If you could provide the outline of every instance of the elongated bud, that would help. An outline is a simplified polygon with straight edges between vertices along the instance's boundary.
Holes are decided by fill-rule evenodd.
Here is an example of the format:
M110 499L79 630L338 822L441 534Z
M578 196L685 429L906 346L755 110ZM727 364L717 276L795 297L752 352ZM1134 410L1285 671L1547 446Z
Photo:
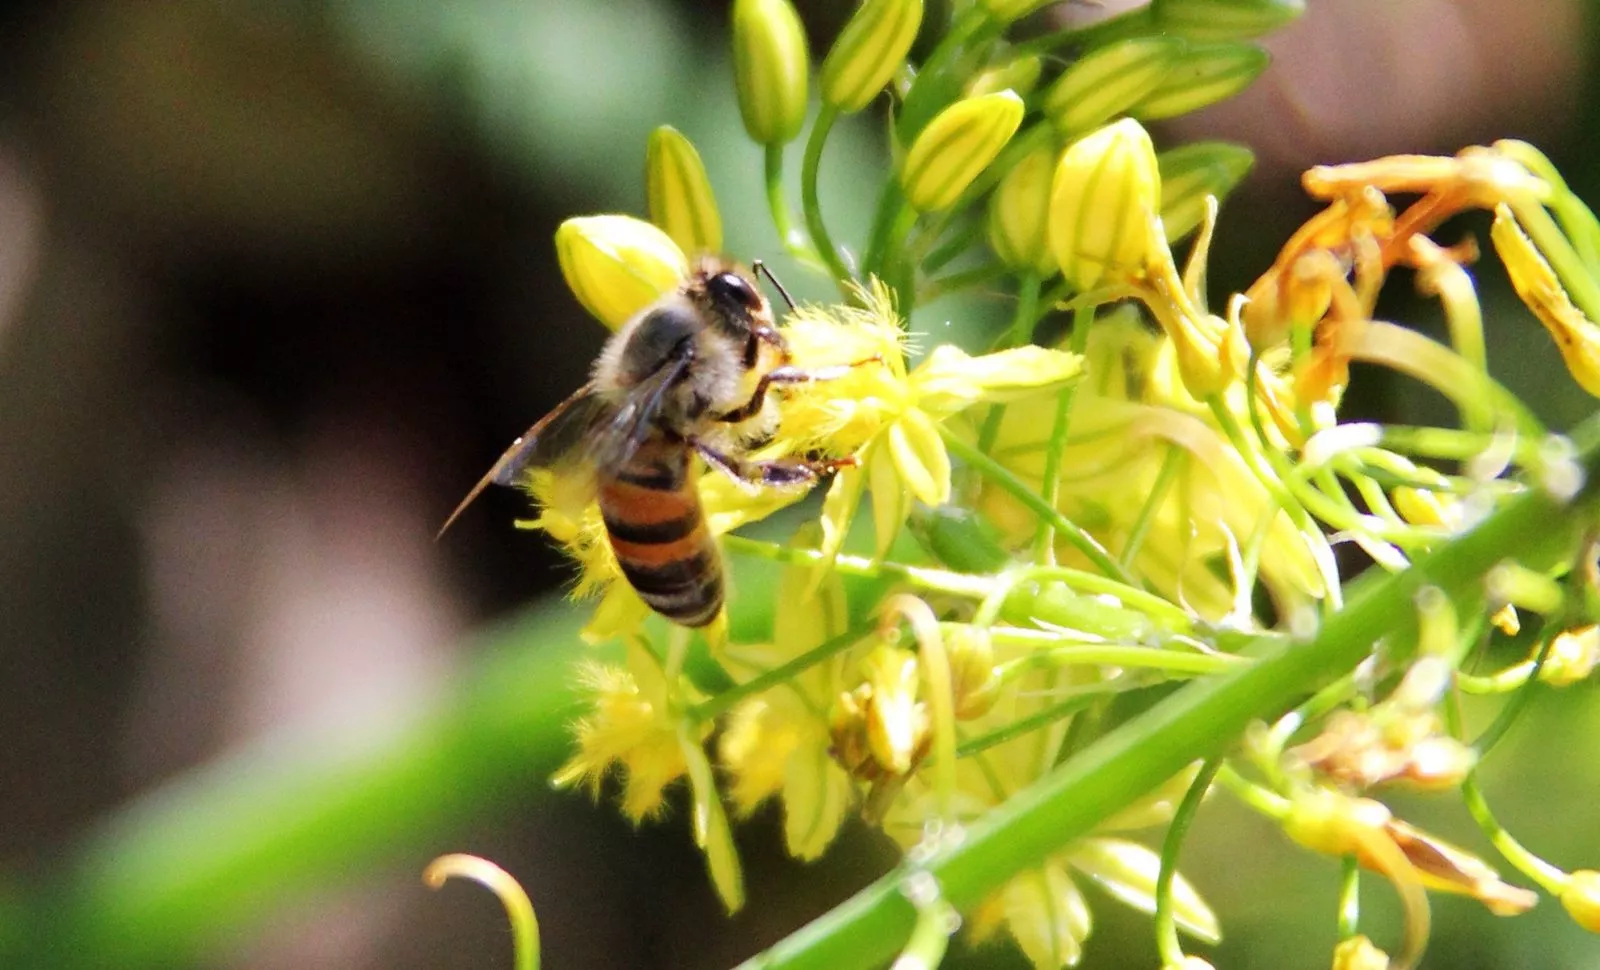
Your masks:
M821 87L823 102L846 114L861 111L886 86L903 62L919 30L923 14L923 0L866 0L844 27L821 67Z
M997 256L1006 266L1047 277L1053 275L1058 268L1049 237L1049 210L1057 153L1053 147L1040 147L1024 157L1001 180L990 199L988 218L988 238Z
M609 327L615 330L639 311L678 285L688 275L687 261L681 249L664 231L649 223L624 215L601 215L566 219L555 234L558 260L567 283L584 307Z
M744 125L752 140L764 145L781 145L793 140L803 127L808 97L809 56L806 35L791 0L735 0L732 27L736 90Z
M937 114L916 138L906 156L901 175L902 186L911 205L921 211L938 211L952 206L972 182L994 159L1014 135L1024 114L1024 102L1014 91L1005 91L959 101Z
M1191 39L1212 41L1249 39L1270 32L1299 18L1305 11L1305 0L1153 0L1148 10L1156 29Z
M1025 55L984 69L967 83L964 92L967 97L974 97L1010 89L1022 95L1030 94L1037 84L1042 71L1042 58L1037 55Z
M1161 217L1168 242L1178 240L1198 226L1204 218L1206 196L1224 199L1253 167L1254 155L1248 148L1227 142L1209 141L1193 143L1165 152L1157 157L1161 180Z
M1178 57L1161 83L1129 111L1133 116L1147 121L1174 117L1194 111L1233 96L1249 85L1270 64L1270 57L1265 50L1247 43L1218 42L1210 44L1192 44Z
M1142 274L1153 243L1160 193L1160 177L1153 147L1146 131L1133 119L1124 119L1089 135L1068 147L1057 164L1052 186L1049 221L1051 247L1065 279L1081 292L1106 283Z
M648 143L646 166L647 203L651 221L666 232L685 254L721 253L723 240L720 216L704 165L691 142L671 126L662 126L653 131Z
M1066 70L1043 95L1041 109L1058 132L1074 137L1088 131L1127 111L1157 91L1187 46L1180 38L1153 36L1129 39L1102 47L1088 53Z
M1578 870L1571 873L1567 886L1560 894L1560 901L1573 920L1589 932L1600 933L1600 872L1592 870Z

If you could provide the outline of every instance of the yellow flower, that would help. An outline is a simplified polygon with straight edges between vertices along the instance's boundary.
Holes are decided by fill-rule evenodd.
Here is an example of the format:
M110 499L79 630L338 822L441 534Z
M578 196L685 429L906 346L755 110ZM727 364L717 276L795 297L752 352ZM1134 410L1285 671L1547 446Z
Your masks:
M789 318L785 331L796 365L811 368L877 360L855 368L839 379L796 386L784 400L775 446L785 453L800 454L815 450L858 457L859 465L837 474L824 502L822 551L830 557L837 553L865 490L871 488L879 552L886 551L908 516L913 500L936 506L949 501L951 465L939 428L945 419L977 403L1008 401L1058 388L1078 376L1079 360L1074 354L1031 346L973 358L950 344L939 346L914 369L907 371L902 331L886 287L876 283L861 295L865 308L804 307Z
M581 669L580 694L590 696L591 711L576 723L577 751L551 780L558 788L582 784L595 795L614 765L624 774L623 812L636 823L662 810L664 788L687 772L687 763L679 732L680 716L674 712L667 682L659 665L636 640L629 643L626 667L592 663ZM697 744L710 734L706 726L693 741ZM673 689L687 693L690 688L681 684Z
M559 263L570 289L589 312L613 330L678 285L688 274L688 262L681 249L664 231L649 223L624 215L599 215L567 219L556 231L556 246Z
M721 253L723 241L722 226L718 209L705 168L697 151L689 140L674 128L663 125L651 133L647 148L646 171L647 205L652 222L664 230L685 254Z
M994 159L1014 135L1024 115L1024 102L1015 92L1008 89L995 93L961 99L938 113L917 136L907 154L901 172L900 179L910 205L922 211L939 211L954 205L968 186Z
M635 824L662 811L664 788L684 775L689 776L692 799L692 829L698 846L702 849L714 887L730 913L738 910L743 904L742 875L728 823L703 745L711 730L710 723L696 724L682 712L701 698L684 679L670 684L658 663L638 638L629 638L626 667L592 663L583 670L580 692L590 694L590 711L576 725L578 751L551 778L556 787L586 786L595 797L605 777L616 767L624 774L623 811Z
M1266 521L1268 532L1260 554L1259 576L1281 616L1321 595L1322 586L1316 562L1287 517L1216 424L1214 415L1189 398L1176 374L1176 354L1170 340L1153 332L1131 312L1098 319L1090 331L1084 367L1087 378L1076 391L1055 505L1067 518L1081 525L1114 555L1120 555L1144 521L1145 538L1130 566L1164 596L1213 621L1253 616L1249 591L1211 566L1228 560ZM1008 408L990 453L1036 490L1042 485L1052 422ZM1017 549L1032 539L1037 519L1005 491L984 485L979 507L1000 527L1009 546ZM1148 514L1146 508L1168 462L1179 464L1165 497ZM1087 565L1080 552L1063 541L1056 544L1060 562Z
M1006 929L1036 969L1049 970L1076 965L1093 925L1088 904L1076 880L1084 876L1119 901L1147 913L1155 909L1155 885L1160 866L1158 853L1116 833L1163 823L1171 818L1172 809L1195 776L1188 770L1108 820L1095 833L1016 876L974 909L968 925L974 941L983 941ZM1040 753L1054 751L1071 723L1066 719L1051 727L1008 740L958 761L956 809L960 818L976 817L994 808L1052 767ZM962 723L965 731L974 738L1031 716L1054 703L1052 688L1071 682L1075 672L1036 670L1001 687L988 714ZM936 802L924 770L912 781L885 817L885 831L906 847L921 840L924 824L936 815ZM1199 939L1214 942L1221 936L1217 919L1190 882L1178 875L1173 881L1173 910L1179 928ZM1022 648L1012 648L1004 659L1016 659Z
M786 844L791 856L808 861L819 857L836 835L854 795L849 776L830 756L830 740L826 711L839 690L844 658L840 656L814 666L790 680L741 702L732 712L718 748L721 762L733 777L729 793L739 817L749 816L768 798L776 794L783 802ZM729 646L721 656L725 669L740 683L804 654L845 631L848 619L843 585L833 577L809 595L807 572L789 567L780 582L771 644Z

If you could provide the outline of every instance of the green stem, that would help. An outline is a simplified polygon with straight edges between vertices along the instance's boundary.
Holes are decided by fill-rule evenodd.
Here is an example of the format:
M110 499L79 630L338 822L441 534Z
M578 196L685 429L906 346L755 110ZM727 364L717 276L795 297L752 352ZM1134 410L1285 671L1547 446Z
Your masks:
M970 756L1051 725L1088 707L1107 694L1115 692L1107 689L1104 684L1087 685L1077 693L1032 715L1009 723L1005 726L994 731L968 740L958 746L956 754L957 758Z
M892 261L894 254L894 239L899 232L904 213L909 207L900 188L898 178L892 177L886 180L880 192L869 234L868 243L861 261L861 271L864 278L876 275L882 276L885 263Z
M828 136L837 117L837 109L825 104L821 108L806 143L802 165L801 185L803 214L815 248L843 294L849 299L852 295L851 287L855 277L845 264L828 232L822 216L818 194L818 174L822 152Z
M1360 915L1360 871L1359 860L1353 855L1347 855L1341 859L1341 873L1337 912L1337 935L1340 940L1350 939L1359 933Z
M1059 491L1062 461L1066 446L1067 431L1078 385L1074 381L1059 392L1042 477L1041 498L1051 509L1056 507ZM1034 541L1034 562L1043 565L1053 564L1055 531L1049 520L1042 518L1036 531ZM1089 330L1094 320L1094 309L1081 307L1075 313L1070 345L1073 353L1082 356L1086 349Z
M1046 632L997 627L988 631L994 644L1043 647L1036 653L1013 663L1035 666L1044 663L1054 666L1080 665L1087 666L1114 666L1156 670L1178 676L1192 676L1220 674L1250 663L1249 659L1230 654L1185 652L1167 648L1140 646L1093 644L1048 647L1049 643L1060 638L1058 634Z
M799 262L825 271L826 267L804 233L796 225L786 197L783 185L784 145L770 144L765 147L765 188L770 215L775 228L786 251Z
M1009 493L1042 520L1048 520L1051 526L1105 574L1130 586L1135 586L1137 581L1120 566L1098 542L1029 488L1027 484L1006 468L941 426L941 434L950 452L972 467L989 480Z
M1181 963L1184 956L1178 936L1172 905L1172 883L1178 868L1178 858L1186 835L1202 801L1223 762L1221 756L1213 756L1204 763L1174 814L1164 840L1161 855L1161 865L1155 888L1156 909L1154 915L1154 928L1158 950L1163 965L1175 967Z
M735 535L723 535L720 540L724 549L731 554L749 556L790 565L812 566L830 564L838 573L870 579L897 579L929 592L981 599L991 594L997 582L989 577L925 567L920 567L844 554L829 556L816 550L796 548Z
M1159 509L1164 502L1169 489L1186 462L1188 453L1182 448L1168 445L1156 479L1129 532L1119 561L1126 567L1131 568Z
M785 683L814 666L846 650L866 636L870 628L864 627L847 631L788 661L688 709L684 717L692 723L703 724L721 715L741 701L771 688Z
M1397 574L1368 573L1350 585L1347 607L1328 616L1310 640L1264 645L1259 661L1225 675L1193 682L1075 753L1058 768L970 825L962 842L926 863L951 905L965 912L1017 874L1093 831L1097 825L1194 761L1220 752L1253 721L1273 718L1306 694L1354 669L1409 609L1418 589L1433 584L1452 597L1469 594L1487 571L1504 558L1515 557L1532 567L1558 562L1595 514L1595 494L1600 488L1600 421L1583 428L1584 482L1574 503L1565 503L1537 488L1513 499L1473 529L1418 560L1412 568ZM893 957L916 923L915 909L899 892L901 875L893 872L742 966L767 970L835 970L879 964ZM1387 660L1398 665L1407 658L1396 654Z
M953 293L995 282L1009 275L1010 271L1004 264L993 262L959 271L927 282L918 290L915 298L917 305L926 305Z

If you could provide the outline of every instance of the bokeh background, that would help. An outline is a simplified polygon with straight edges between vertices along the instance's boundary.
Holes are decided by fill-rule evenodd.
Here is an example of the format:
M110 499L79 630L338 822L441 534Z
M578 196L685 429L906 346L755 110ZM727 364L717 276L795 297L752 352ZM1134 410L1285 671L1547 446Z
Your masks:
M605 335L562 286L551 242L568 215L643 209L643 144L655 124L673 123L700 146L721 199L734 255L771 257L778 249L759 197L760 151L742 138L727 60L727 3L686 0L174 0L11 3L0 21L0 967L457 968L509 966L507 931L493 899L464 885L429 894L417 875L431 856L460 848L496 858L525 882L542 918L548 967L726 967L819 913L892 863L888 848L856 827L812 867L784 862L770 812L740 830L752 902L736 919L723 918L689 839L683 808L635 831L612 809L542 783L558 759L574 621L554 596L566 574L541 538L509 528L521 499L493 493L437 545L436 524L507 442L579 383ZM1600 98L1595 15L1583 0L1311 0L1307 18L1268 41L1276 63L1245 96L1157 132L1158 140L1233 137L1258 151L1259 167L1223 212L1212 293L1244 287L1310 209L1296 177L1308 165L1523 137L1547 150L1583 197L1600 204ZM1337 869L1218 800L1203 815L1184 867L1222 915L1229 936L1214 961L1226 967L1325 966ZM1583 689L1544 699L1499 750L1485 777L1504 819L1537 850L1572 865L1600 865L1600 696ZM1440 900L1429 967L1596 967L1600 948L1549 902L1516 921ZM1554 426L1567 427L1592 409L1490 267L1481 272L1493 367ZM842 130L825 163L824 206L853 238L863 183L885 163L871 118ZM1145 921L1098 897L1087 967L1149 967L1156 962ZM1351 408L1394 420L1427 421L1441 405L1401 383L1360 375ZM1407 812L1470 845L1480 845L1458 804L1413 801ZM797 0L818 51L851 10L846 0ZM1389 316L1434 328L1438 313L1395 280ZM970 324L1006 308L996 300L925 313L919 325ZM1004 944L959 952L953 966L1022 967ZM1097 19L1119 4L1066 4L1050 16ZM1377 886L1375 936L1396 930ZM824 293L791 267L790 288ZM526 744L484 746L526 728Z

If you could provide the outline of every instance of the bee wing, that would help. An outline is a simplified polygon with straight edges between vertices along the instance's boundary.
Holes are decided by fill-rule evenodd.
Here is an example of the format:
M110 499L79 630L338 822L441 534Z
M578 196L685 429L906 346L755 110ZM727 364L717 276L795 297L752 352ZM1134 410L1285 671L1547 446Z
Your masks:
M611 419L598 429L585 447L588 454L598 467L613 470L619 468L629 460L641 442L651 435L667 394L686 375L691 359L674 357L668 360L642 380L628 389L622 402Z
M467 494L447 518L437 535L442 535L474 500L491 484L514 486L522 473L529 468L551 466L577 451L604 416L609 406L590 382L563 401L516 439Z

